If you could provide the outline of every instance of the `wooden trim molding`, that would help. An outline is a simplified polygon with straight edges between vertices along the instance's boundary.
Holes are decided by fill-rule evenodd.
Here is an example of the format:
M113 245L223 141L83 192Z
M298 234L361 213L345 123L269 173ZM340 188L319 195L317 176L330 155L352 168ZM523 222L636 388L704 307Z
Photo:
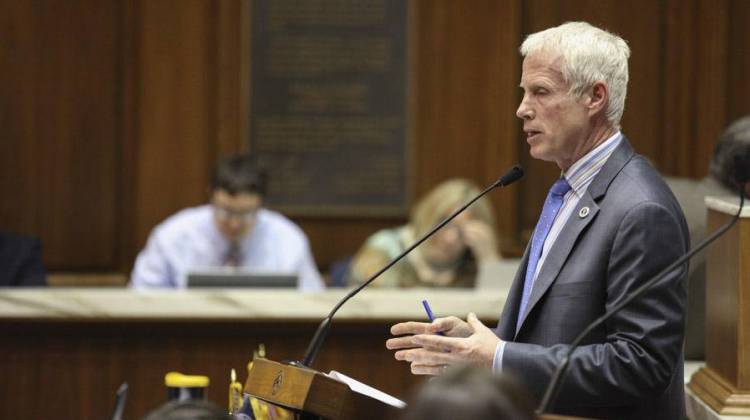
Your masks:
M703 367L692 376L691 380L687 386L691 391L719 414L722 415L737 415L750 416L750 392L743 392L734 387L726 381L709 367Z

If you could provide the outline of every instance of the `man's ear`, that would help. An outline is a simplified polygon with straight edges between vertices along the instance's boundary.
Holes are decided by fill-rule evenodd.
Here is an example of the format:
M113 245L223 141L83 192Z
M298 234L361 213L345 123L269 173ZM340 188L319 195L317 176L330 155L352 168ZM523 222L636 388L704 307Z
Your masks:
M590 95L589 100L587 106L591 115L596 114L603 111L606 107L609 96L608 88L605 83L600 81L594 83L590 90Z

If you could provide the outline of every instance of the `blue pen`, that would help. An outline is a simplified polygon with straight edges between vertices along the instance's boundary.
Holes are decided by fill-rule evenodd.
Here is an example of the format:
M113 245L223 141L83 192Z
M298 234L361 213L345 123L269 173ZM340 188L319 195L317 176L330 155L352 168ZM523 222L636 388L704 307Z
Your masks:
M425 299L426 300L422 300L422 304L427 314L428 318L430 322L433 322L435 318L427 300ZM443 336L444 336L444 332L439 332L436 334Z

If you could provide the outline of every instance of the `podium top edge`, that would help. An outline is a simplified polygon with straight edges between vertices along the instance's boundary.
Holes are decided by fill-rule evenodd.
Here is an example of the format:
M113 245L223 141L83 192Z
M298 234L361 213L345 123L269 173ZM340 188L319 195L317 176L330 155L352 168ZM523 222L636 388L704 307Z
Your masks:
M707 208L713 210L726 214L732 215L736 214L739 209L739 197L733 196L707 196L705 199L705 204ZM740 218L750 218L750 199L746 199L740 214Z

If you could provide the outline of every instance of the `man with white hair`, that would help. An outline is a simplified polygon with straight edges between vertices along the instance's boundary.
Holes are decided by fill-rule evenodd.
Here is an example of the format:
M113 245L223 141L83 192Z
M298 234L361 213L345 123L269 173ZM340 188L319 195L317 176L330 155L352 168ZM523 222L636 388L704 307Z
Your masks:
M387 347L396 350L395 358L410 362L413 374L437 374L449 365L468 362L517 375L539 399L577 334L686 252L690 238L680 206L655 169L643 157L635 153L620 128L627 88L629 48L622 38L582 22L572 22L530 35L519 49L524 58L520 87L524 93L516 115L521 118L532 158L556 163L562 174L550 190L531 241L526 250L495 331L486 327L471 313L465 322L455 317L440 318L431 323L407 322L394 325L390 331L399 337L388 339ZM685 417L684 402L682 344L684 334L686 265L672 271L587 336L570 357L570 364L551 412L597 418L636 419L680 419Z

